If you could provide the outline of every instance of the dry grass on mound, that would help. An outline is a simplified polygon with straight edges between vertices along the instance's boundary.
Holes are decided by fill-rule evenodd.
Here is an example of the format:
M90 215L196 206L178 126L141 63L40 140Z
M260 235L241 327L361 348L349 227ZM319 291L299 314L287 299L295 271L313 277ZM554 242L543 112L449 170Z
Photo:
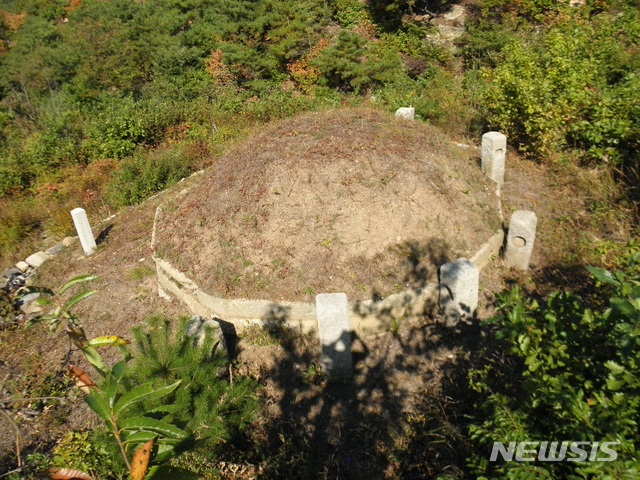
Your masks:
M496 208L498 201L478 168L475 150L453 146L444 134L427 125L399 120L385 113L364 109L350 109L304 115L275 124L226 153L187 194L166 203L158 231L158 252L213 295L278 300L311 300L314 293L343 291L353 298L383 296L408 287L419 287L435 279L436 267L449 260L472 255L500 224Z

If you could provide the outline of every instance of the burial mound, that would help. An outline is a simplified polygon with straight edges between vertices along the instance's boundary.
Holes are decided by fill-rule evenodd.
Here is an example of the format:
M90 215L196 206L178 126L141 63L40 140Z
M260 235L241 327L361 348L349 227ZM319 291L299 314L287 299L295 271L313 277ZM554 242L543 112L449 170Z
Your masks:
M304 115L276 123L241 143L221 157L216 165L200 176L187 194L166 201L156 232L156 253L195 281L205 292L218 297L312 302L316 293L345 292L351 300L377 298L435 281L439 265L462 256L469 257L500 227L499 201L489 180L480 172L477 149L457 147L443 132L422 123L396 119L387 113L366 109L346 109Z

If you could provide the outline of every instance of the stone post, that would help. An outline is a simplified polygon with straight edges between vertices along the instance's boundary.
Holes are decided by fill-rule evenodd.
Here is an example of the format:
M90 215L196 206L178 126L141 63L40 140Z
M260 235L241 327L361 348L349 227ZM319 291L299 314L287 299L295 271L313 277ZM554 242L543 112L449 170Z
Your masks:
M411 107L401 107L396 111L395 116L395 117L410 120L414 120L415 114L415 108Z
M94 253L97 247L86 213L84 209L80 208L76 208L71 211L71 215L83 249L86 255L90 255Z
M487 132L482 136L481 163L482 170L487 176L493 180L501 187L504 182L505 161L506 149L506 136L498 132Z
M320 294L316 296L316 310L319 334L321 346L323 368L327 375L329 380L346 380L352 376L351 328L347 296L343 293L335 293L331 294Z
M513 213L510 220L505 255L505 263L507 267L515 267L521 270L525 271L529 268L529 264L534 245L537 223L537 217L535 213L531 211L519 210Z
M455 326L461 319L473 317L475 311L478 303L479 275L478 267L469 260L465 258L460 258L455 261L445 264L440 267L439 275L440 293L439 304L445 318L445 326Z

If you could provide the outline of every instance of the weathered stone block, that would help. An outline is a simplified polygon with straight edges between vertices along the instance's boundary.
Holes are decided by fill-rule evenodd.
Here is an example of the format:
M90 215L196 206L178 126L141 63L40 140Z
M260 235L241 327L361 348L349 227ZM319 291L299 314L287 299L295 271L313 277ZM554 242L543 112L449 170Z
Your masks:
M45 254L52 256L59 254L63 249L64 247L61 241L55 245L46 250Z
M529 267L530 260L532 253L534 244L537 225L537 217L535 213L531 211L519 210L513 213L510 220L505 255L505 263L507 267L513 267L526 271Z
M316 296L316 310L319 336L321 345L323 368L330 380L344 380L350 378L352 373L351 330L348 300L345 293L333 293L331 294L320 294Z
M194 315L190 318L187 324L185 335L194 338L194 345L201 346L204 342L207 335L211 335L214 340L213 346L211 354L220 351L228 358L228 351L224 335L220 323L217 319L207 319L201 316Z
M34 254L25 259L25 262L30 266L34 268L39 268L44 262L50 258L46 253L42 252L38 252Z
M415 108L411 107L401 107L396 111L395 115L397 118L401 118L410 120L414 120L415 114Z
M24 273L25 272L30 268L30 265L24 261L21 261L16 263L15 267L19 270Z
M482 171L500 186L504 183L505 160L506 150L506 136L498 132L487 132L482 136L481 161Z
M453 326L458 323L461 319L473 317L478 303L479 273L478 267L469 260L465 258L460 258L455 261L442 265L439 272L440 290L440 298L439 303L445 319L445 326Z
M97 247L86 213L84 209L80 208L76 208L71 211L71 215L82 246L83 250L86 255L90 255L94 253Z

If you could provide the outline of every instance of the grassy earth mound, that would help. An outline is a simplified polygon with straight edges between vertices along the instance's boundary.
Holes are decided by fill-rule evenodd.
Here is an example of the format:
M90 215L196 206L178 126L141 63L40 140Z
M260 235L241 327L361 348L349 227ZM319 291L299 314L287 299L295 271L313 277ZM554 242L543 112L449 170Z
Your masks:
M374 298L434 281L439 264L474 253L501 224L494 190L478 166L477 150L453 144L444 133L428 125L397 119L386 113L368 109L346 109L304 115L273 124L228 152L198 180L190 192L167 201L157 228L157 253L196 281L203 290L220 297L300 301L311 301L316 293L343 291L352 299Z

